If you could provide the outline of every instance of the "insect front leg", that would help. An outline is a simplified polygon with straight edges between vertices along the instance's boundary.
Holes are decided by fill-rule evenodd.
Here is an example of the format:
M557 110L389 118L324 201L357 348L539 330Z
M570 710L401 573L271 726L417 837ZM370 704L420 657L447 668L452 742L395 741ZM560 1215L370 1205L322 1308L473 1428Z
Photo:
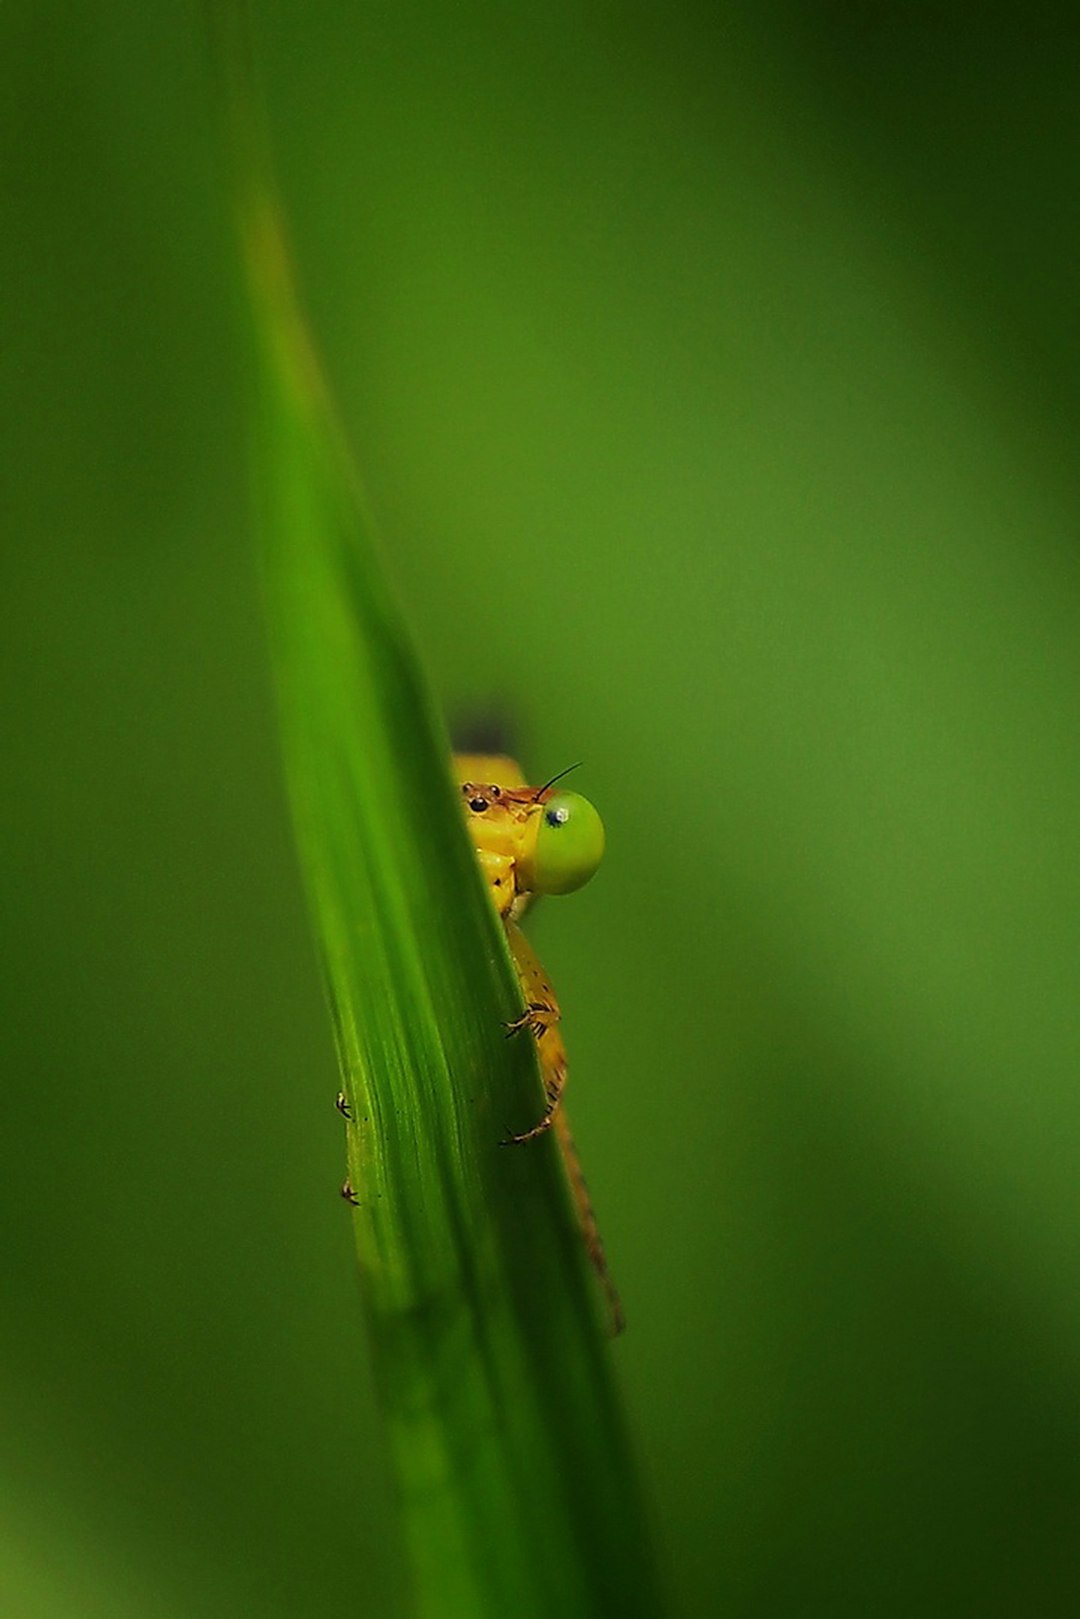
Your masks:
M515 923L506 921L506 931L526 1006L525 1014L506 1026L509 1035L528 1028L536 1038L546 1104L544 1114L531 1129L508 1137L507 1144L520 1144L536 1138L551 1127L561 1100L567 1077L567 1064L565 1048L558 1025L561 1019L561 1011L544 969L528 941Z

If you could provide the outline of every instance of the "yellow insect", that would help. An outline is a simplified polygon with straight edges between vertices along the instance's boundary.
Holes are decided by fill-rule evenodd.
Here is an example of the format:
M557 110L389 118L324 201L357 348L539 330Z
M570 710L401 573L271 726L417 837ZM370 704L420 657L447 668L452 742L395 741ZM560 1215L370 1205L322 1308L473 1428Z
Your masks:
M507 1139L506 1145L527 1143L554 1127L576 1204L586 1248L608 1299L614 1332L622 1331L624 1320L619 1297L610 1279L598 1227L561 1102L567 1075L566 1051L559 1027L561 1011L548 977L518 923L534 899L543 894L566 894L583 886L596 871L604 850L604 829L598 812L583 796L554 786L567 771L538 788L526 785L518 763L503 755L456 754L453 760L467 823L488 888L505 931L525 1003L523 1015L507 1026L509 1035L527 1029L536 1040L545 1095L544 1111L532 1127Z

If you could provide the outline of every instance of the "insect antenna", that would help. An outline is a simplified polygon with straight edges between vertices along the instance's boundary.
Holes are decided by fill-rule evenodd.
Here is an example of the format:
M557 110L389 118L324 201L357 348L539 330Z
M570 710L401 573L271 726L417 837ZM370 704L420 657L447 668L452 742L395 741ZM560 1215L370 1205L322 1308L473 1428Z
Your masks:
M539 802L542 796L553 784L581 766L582 761L579 761L574 764L566 768L559 772L547 781L542 787L538 788L534 794L532 802Z

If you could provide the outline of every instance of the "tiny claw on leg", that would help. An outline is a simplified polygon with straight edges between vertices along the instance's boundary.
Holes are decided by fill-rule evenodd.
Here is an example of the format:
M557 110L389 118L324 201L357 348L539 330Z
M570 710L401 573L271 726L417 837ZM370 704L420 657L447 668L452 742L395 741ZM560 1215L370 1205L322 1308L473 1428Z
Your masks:
M344 1092L340 1090L337 1094L335 1105L337 1109L346 1119L351 1120L353 1117L350 1107Z
M355 1207L359 1206L360 1199L353 1188L349 1179L346 1179L341 1188L340 1196L351 1205Z

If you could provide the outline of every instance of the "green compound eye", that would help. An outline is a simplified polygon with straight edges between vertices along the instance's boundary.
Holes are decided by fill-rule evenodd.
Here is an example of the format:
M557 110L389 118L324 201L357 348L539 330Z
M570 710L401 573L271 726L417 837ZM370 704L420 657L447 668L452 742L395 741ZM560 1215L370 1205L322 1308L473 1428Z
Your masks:
M544 804L538 819L532 855L523 874L529 887L538 893L561 894L572 892L587 883L597 869L604 851L605 839L603 824L598 813L591 803L579 794L567 791L553 794Z

